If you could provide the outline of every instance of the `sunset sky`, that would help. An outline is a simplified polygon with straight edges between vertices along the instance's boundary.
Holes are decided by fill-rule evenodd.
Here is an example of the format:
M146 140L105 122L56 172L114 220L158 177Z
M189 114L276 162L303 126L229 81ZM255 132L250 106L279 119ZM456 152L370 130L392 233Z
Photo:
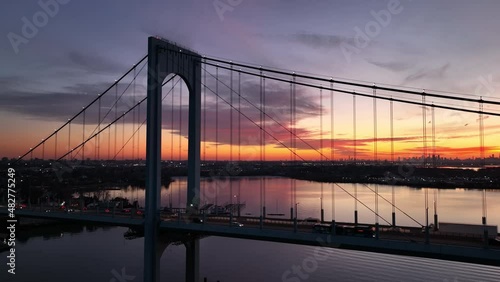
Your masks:
M440 1L382 0L378 1L282 0L198 1L194 0L170 1L98 1L40 0L53 6L44 7L37 1L9 1L1 4L0 77L0 156L15 157L23 154L51 133L123 74L147 52L147 37L155 35L171 40L205 55L265 66L338 78L421 89L447 91L447 95L500 101L500 40L498 36L500 1ZM351 95L335 93L334 108L330 108L330 91L323 91L323 106L319 102L319 90L297 87L298 134L306 143L297 140L297 152L303 159L320 160L322 151L326 160L335 154L336 159L353 157L353 108ZM446 157L479 157L479 123L477 114L435 109L436 154ZM394 103L394 139L397 156L422 156L422 107ZM183 87L183 108L174 109L174 126L171 122L171 95L164 100L163 158L171 159L171 141L173 135L174 159L179 157L179 113L182 117L181 158L187 158L187 88ZM357 97L357 158L373 158L373 99ZM289 126L289 85L270 81L266 83L267 112L284 125ZM377 101L378 159L390 159L390 107L388 101ZM258 127L242 117L241 158L246 160L259 159ZM486 156L500 157L500 117L486 115L484 119ZM201 155L215 160L215 97L207 92L207 127ZM220 101L218 159L229 159L229 107ZM266 136L266 160L286 160L290 158L290 151ZM259 99L259 81L249 76L242 76L242 95L256 103ZM140 140L126 146L124 158L144 157L145 128L141 129ZM270 121L267 128L288 147L290 133ZM446 104L477 110L478 105L466 102L434 100L428 98L427 103ZM432 138L431 109L427 110L428 153L432 153ZM102 135L99 147L101 158L107 158L108 131ZM67 134L60 133L58 140L59 157L68 146ZM89 109L87 135L96 126L95 109ZM45 158L54 158L55 142L49 140L44 149ZM26 34L26 22L42 21L44 12L48 20ZM243 112L258 122L259 113L242 102ZM137 80L136 96L145 96L143 76ZM129 138L134 126L130 117L125 124L125 139ZM89 143L85 155L93 159L97 145ZM419 97L396 94L386 94L418 102ZM73 132L82 132L81 120L72 125ZM180 104L178 83L174 92L174 104ZM221 96L230 97L228 89L219 84ZM500 113L499 106L485 106L485 110ZM220 71L221 77L228 85L228 72ZM335 116L334 133L330 124L332 110ZM71 146L76 146L81 135L70 140ZM238 154L238 146L233 146L234 159ZM330 147L332 135L335 145L334 153ZM319 127L321 112L323 116L323 128ZM41 158L41 151L37 150L33 155ZM216 73L213 67L207 67L211 74ZM124 83L119 86L120 91L127 87ZM232 140L237 142L235 128ZM103 100L111 104L111 96ZM169 84L164 89L164 94L170 89ZM208 86L215 89L213 80ZM121 122L117 131L122 134ZM238 114L232 113L236 123ZM130 89L125 95L133 95ZM361 42L363 35L368 41Z

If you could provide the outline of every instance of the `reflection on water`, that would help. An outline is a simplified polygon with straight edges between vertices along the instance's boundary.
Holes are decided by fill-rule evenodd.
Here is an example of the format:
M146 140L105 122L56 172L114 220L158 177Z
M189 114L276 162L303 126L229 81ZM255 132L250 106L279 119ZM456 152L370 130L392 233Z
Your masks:
M321 183L308 181L294 180L296 184L296 206L291 199L291 179L278 177L238 177L224 180L202 179L201 186L201 204L211 203L221 205L240 202L247 204L242 214L260 216L261 195L262 193L262 205L266 206L267 213L282 214L286 217L290 217L290 207L298 207L298 218L320 217L321 204L323 205L325 220L330 220L334 217L336 221L347 222L353 222L355 202L353 196L356 185L358 200L357 206L359 217L359 221L365 223L374 223L376 219L374 213L370 210L375 210L375 195L373 191L378 186L380 223L384 224L391 221L392 207L392 186L371 184L341 184ZM417 226L425 224L425 191L427 190L430 220L432 221L435 206L439 217L439 221L475 224L482 224L482 191L466 189L427 189L411 188L406 186L395 186L395 206L400 209L395 209L398 225ZM167 188L161 190L161 206L185 207L187 180L183 177L179 177ZM500 190L487 190L487 223L493 225L500 225L500 206L495 203L500 202ZM120 196L139 201L140 205L144 205L144 189L130 188L118 191L110 191L112 197ZM267 188L261 193L261 182ZM323 194L320 192L323 186Z

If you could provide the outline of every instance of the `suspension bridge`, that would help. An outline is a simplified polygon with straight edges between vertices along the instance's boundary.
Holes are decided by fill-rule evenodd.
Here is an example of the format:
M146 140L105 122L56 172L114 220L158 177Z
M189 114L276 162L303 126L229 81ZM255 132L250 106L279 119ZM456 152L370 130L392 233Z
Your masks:
M23 182L16 187L28 190L28 209L16 209L16 216L127 226L139 231L144 238L144 281L159 281L159 258L169 243L182 242L186 247L186 281L199 281L199 240L204 236L219 236L419 256L496 265L500 265L500 249L489 244L491 225L487 225L487 188L494 188L489 178L482 176L469 182L482 181L482 217L475 222L483 226L484 233L474 238L440 233L436 207L432 225L429 221L429 189L425 189L425 223L396 203L394 187L406 179L421 187L440 187L435 181L402 173L398 168L409 165L419 169L433 169L455 162L459 153L462 163L481 168L496 164L494 154L499 148L488 144L484 138L493 135L495 127L487 124L500 116L500 101L489 97L425 90L328 77L204 56L164 39L151 37L146 55L106 89L60 126L29 149L11 164ZM118 181L146 188L145 208L90 207L80 201L77 212L68 212L72 199L66 199L66 211L49 209L49 202L57 200L48 193L54 187L71 194L94 187L114 187ZM212 186L199 179L219 180L240 175L276 175L288 177L288 184L281 189L288 211L271 215L266 178L258 178L252 189L258 200L257 214L243 215L241 211L250 206L240 192L247 188L229 181L228 187ZM298 214L297 179L312 178L321 182L319 196L320 218L300 218ZM177 206L173 206L173 183L166 183L170 199L168 208L161 205L162 168L188 175L183 200L179 189ZM336 196L342 194L350 197L354 207L353 220L349 222L336 220ZM456 124L474 119L477 127L459 138L464 146L446 147L443 141L461 129ZM95 169L123 168L127 175L112 174L109 181L101 174L94 179L82 174L75 180L74 172ZM355 178L360 170L392 170L381 177ZM369 182L392 185L391 197L383 197L378 186ZM372 215L374 222L360 222L358 206ZM372 194L373 205L367 203L358 195L360 188ZM347 168L355 170L354 176L331 176ZM380 209L383 204L392 210L389 219ZM396 215L406 218L412 225L399 224ZM449 118L459 116L458 122L450 123ZM326 214L324 207L328 204L331 214ZM144 174L133 178L137 170ZM342 182L352 182L349 188ZM30 195L39 194L38 200ZM222 195L221 189L229 189Z

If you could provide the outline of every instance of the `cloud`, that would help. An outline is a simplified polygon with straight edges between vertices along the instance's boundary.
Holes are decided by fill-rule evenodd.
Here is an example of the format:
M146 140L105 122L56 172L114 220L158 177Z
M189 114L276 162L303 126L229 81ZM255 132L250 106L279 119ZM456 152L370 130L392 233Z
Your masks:
M121 73L128 68L124 65L108 58L100 56L98 54L91 52L83 52L74 50L69 52L67 56L68 60L68 63L71 63L79 69L81 69L90 73L105 74L110 74ZM64 62L65 67L67 62Z
M231 101L231 92L228 87L230 83L228 73L221 73L218 78L220 79L219 86L218 117L216 110L216 97L211 91L207 91L206 108L202 115L207 117L206 121L202 121L202 125L206 125L204 137L205 141L212 142L216 141L220 144L229 144L231 137L230 119L233 112L233 141L236 141L237 126L241 124L241 135L245 144L258 146L260 139L256 138L260 133L260 126L264 126L260 121L260 80L247 77L243 78L241 86L241 115L226 103ZM109 87L109 83L89 84L80 83L63 88L58 92L17 90L15 86L0 90L2 101L0 110L20 113L31 118L52 121L58 121L62 124L72 117L91 101L96 98L98 93ZM273 84L268 81L265 94L265 124L267 133L265 139L269 142L274 143L278 140L289 140L290 132L290 113L289 84ZM187 104L188 98L188 93L184 87L183 96L183 106L179 108L179 86L176 86L174 93L174 107L172 111L172 93L164 100L162 116L163 121L162 128L173 132L187 138L188 128L189 108ZM304 88L296 88L296 113L297 123L306 118L310 118L319 115L320 106L310 94ZM115 107L113 106L115 97L114 87L111 91L101 97L101 118L104 118L103 124L107 124L115 119ZM97 126L99 113L98 102L86 109L86 123L90 128ZM118 103L116 115L119 116L133 105L130 89L124 94L125 99ZM297 134L303 138L307 138L318 133L305 128L297 128ZM206 86L215 91L215 79L210 79ZM139 119L141 123L146 117L145 102ZM238 108L238 94L233 92L233 105ZM171 88L170 83L163 88L163 94L167 95ZM84 121L81 115L71 123L80 124ZM128 114L124 123L133 123L132 115ZM126 87L125 83L119 85L118 96ZM3 79L9 83L14 84L12 80ZM138 97L144 98L143 90ZM178 123L182 120L182 127ZM216 137L216 128L218 133Z
M103 91L109 87L109 83L94 83L84 84L80 83L72 86L65 87L60 91L40 91L36 92L25 90L20 90L15 87L7 87L0 89L0 95L2 102L0 105L0 109L4 111L20 113L29 117L51 121L56 121L65 122L81 110L83 106L86 106L93 100ZM101 97L101 117L103 117L108 110L114 104L114 96L109 93ZM87 122L90 124L97 122L98 112L98 103L96 103L87 109ZM117 106L118 112L123 113L132 103L129 89L125 94L121 101ZM126 85L119 83L118 90L120 96L123 92ZM74 123L81 123L82 119L76 119ZM114 117L114 112L109 118Z
M350 37L347 37L339 35L327 35L307 32L298 33L288 36L293 41L298 42L307 46L315 48L336 48L340 46L344 42L354 46L354 39Z
M412 82L423 78L438 79L442 79L449 68L450 67L450 63L446 63L446 64L442 66L437 68L425 69L425 68L407 76L404 80L406 81L404 82Z
M404 71L411 68L415 64L409 63L393 61L395 62L379 62L368 60L369 63L382 68L387 69L391 71L396 72Z

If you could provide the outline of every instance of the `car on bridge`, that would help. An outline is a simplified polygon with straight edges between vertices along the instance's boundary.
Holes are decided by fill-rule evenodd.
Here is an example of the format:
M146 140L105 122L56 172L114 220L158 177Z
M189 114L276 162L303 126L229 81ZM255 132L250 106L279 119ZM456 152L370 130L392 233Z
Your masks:
M242 227L245 226L241 223L237 222L233 222L232 221L231 226L236 227Z
M331 232L331 225L329 224L315 224L313 227L313 232L316 233L330 234Z
M335 225L335 235L340 235L360 237L373 238L375 237L375 231L373 226L367 225ZM319 224L314 224L313 228L313 232L316 233L331 234L332 231L331 224L321 224L317 223Z
M309 218L307 218L302 222L309 223L319 223L321 222L319 218L307 217Z

